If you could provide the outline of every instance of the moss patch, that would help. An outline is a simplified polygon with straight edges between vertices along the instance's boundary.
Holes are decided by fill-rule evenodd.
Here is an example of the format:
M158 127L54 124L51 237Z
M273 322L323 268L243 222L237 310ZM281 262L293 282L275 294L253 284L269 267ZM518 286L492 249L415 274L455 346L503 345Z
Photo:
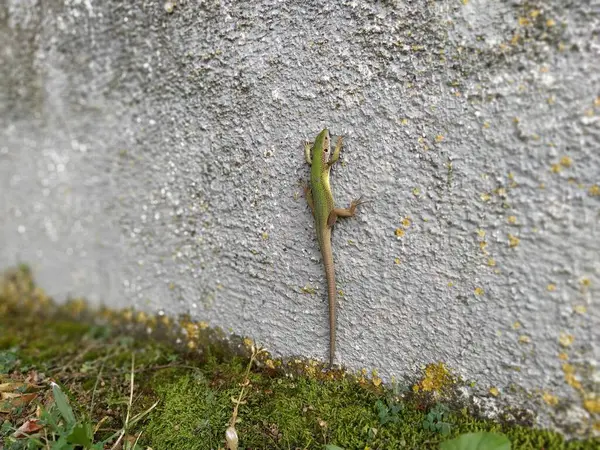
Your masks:
M506 433L515 449L589 449L599 445L598 441L565 441L558 433L478 419L456 405L439 405L438 400L414 392L408 387L416 384L422 392L439 384L445 386L451 375L441 364L429 366L421 381L390 389L362 376L355 377L341 371L325 372L313 363L301 361L284 372L268 356L253 365L246 382L247 357L236 344L207 338L220 335L183 319L178 323L185 333L170 331L173 319L150 318L130 311L125 313L102 312L91 315L81 301L74 301L63 307L54 306L41 289L36 287L26 267L5 274L0 283L0 383L6 394L0 412L5 448L25 448L25 439L12 437L16 428L35 417L37 406L52 404L51 379L63 386L78 417L87 417L94 427L95 440L105 439L123 427L129 401L132 357L134 361L134 392L131 416L147 410L158 400L158 406L126 432L125 440L156 449L177 448L194 449L225 448L225 433L243 384L245 390L239 408L236 428L241 448L308 448L323 449L325 444L334 444L345 449L368 448L438 448L440 442L466 432L485 430ZM423 426L432 408L443 413L445 435ZM152 327L161 338L148 339L138 332ZM193 337L193 345L184 339L176 346L174 336Z

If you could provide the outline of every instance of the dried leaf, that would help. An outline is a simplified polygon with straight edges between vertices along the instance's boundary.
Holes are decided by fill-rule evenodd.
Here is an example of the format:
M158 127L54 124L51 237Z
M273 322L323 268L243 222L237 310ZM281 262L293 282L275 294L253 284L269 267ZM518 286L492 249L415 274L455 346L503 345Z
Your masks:
M35 433L43 428L43 426L39 424L39 419L29 419L18 428L13 434L13 438L24 438L31 434Z

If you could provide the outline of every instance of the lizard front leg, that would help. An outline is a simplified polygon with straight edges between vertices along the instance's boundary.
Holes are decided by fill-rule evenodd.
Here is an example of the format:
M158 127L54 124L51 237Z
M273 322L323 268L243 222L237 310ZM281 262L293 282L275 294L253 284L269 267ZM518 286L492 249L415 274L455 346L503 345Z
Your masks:
M343 142L343 140L342 136L338 136L338 137L334 151L331 157L329 162L327 163L328 167L330 167L336 162L340 159L339 158Z
M338 217L346 218L347 217L351 217L355 216L356 212L356 208L361 205L367 202L363 201L361 196L357 199L352 201L349 208L334 208L330 213L328 217L327 224L330 228L334 225Z

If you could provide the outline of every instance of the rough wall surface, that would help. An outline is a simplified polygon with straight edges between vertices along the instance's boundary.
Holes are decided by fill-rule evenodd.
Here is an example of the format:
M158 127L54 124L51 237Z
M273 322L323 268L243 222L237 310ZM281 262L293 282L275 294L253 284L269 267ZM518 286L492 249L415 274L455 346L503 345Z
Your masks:
M579 434L598 424L600 331L600 104L599 5L597 1L511 1L460 0L404 2L252 2L121 2L8 0L0 9L0 267L30 263L40 284L59 300L73 294L113 306L128 306L173 314L184 313L259 341L276 355L326 358L328 342L326 290L313 225L299 184L309 176L301 145L324 127L345 136L344 163L333 170L332 183L337 202L343 206L360 194L371 201L356 218L338 222L333 241L340 296L338 323L338 360L351 368L378 368L383 376L414 374L426 363L441 361L503 402L519 405L533 392L542 422Z

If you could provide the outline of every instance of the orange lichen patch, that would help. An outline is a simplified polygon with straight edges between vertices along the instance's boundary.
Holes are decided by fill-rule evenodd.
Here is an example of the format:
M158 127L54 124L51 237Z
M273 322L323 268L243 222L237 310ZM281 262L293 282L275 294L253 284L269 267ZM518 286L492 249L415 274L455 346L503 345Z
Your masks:
M562 166L566 168L567 168L571 167L573 163L572 159L568 156L564 156L560 159L559 164Z
M574 366L565 362L562 367L562 369L564 374L565 380L570 386L577 390L581 392L583 389L582 385L579 380L577 380Z
M500 391L495 387L491 387L489 390L489 392L492 396L496 397L500 395Z
M484 289L480 287L476 287L478 288L475 288L474 293L476 296L480 296L484 294Z
M425 369L425 376L421 381L413 386L413 391L417 392L421 391L426 392L434 392L432 391L440 392L454 384L455 379L443 362L439 362L434 364L428 364Z
M564 352L562 352L558 354L558 358L563 361L569 360L568 359L568 354Z
M438 134L437 136L436 134L435 141L438 143L442 142L444 140L444 136L440 134Z
M556 291L556 287L557 288L555 284L551 283L547 285L547 291L552 292Z
M574 336L563 332L562 331L559 337L559 342L561 346L566 347L570 347L574 341Z
M558 397L548 392L544 392L542 396L544 402L551 406L556 406L558 403Z
M395 235L399 238L403 237L405 235L405 231L403 229L399 228L398 227L395 231Z
M511 234L508 234L509 247L514 248L518 246L520 242L520 239L517 237Z

